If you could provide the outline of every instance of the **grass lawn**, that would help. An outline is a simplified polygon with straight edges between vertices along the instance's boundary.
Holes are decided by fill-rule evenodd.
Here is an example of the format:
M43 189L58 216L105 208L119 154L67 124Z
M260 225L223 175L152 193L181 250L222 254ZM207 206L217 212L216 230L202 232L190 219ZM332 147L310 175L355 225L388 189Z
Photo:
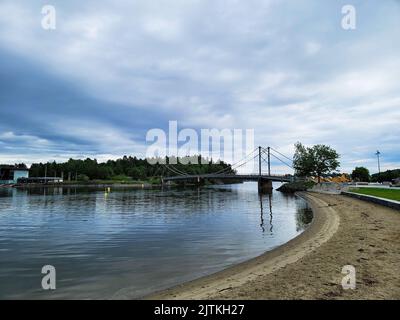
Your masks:
M392 200L400 201L400 189L392 189L372 188L352 188L348 191L360 194L369 195Z

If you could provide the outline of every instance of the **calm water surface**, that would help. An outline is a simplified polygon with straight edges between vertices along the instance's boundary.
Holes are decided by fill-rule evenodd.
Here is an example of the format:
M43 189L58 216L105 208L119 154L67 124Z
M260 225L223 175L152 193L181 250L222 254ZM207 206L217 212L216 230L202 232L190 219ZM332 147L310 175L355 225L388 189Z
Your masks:
M312 214L304 200L293 196L287 196L275 191L270 195L259 196L255 182L241 185L180 190L114 190L107 196L100 190L71 189L61 188L30 190L0 189L0 299L23 298L43 299L56 298L68 299L127 298L137 298L149 293L192 279L215 272L258 255L286 242L303 231L312 218ZM41 287L43 265L52 265L56 268L57 290L44 291Z

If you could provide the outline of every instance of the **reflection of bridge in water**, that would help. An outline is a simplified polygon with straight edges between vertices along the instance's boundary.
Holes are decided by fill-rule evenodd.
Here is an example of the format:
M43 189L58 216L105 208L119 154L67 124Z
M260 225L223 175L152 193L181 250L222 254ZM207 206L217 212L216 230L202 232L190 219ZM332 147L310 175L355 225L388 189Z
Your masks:
M272 193L268 193L269 214L269 225L270 227L269 232L272 233L273 231L273 221L272 202ZM265 223L264 214L263 199L263 195L260 194L259 196L260 204L260 217L261 223L260 221L260 226L262 229L264 233L265 231Z
M252 152L241 160L230 166L229 167L214 173L194 175L192 174L188 174L170 165L166 165L167 169L176 174L175 176L165 177L162 180L162 184L172 182L184 184L187 183L193 183L199 185L203 185L206 181L213 182L237 182L254 181L258 182L259 191L269 192L273 189L272 182L290 182L294 180L294 176L290 174L279 175L271 174L271 156L273 157L293 170L292 164L288 164L287 160L292 161L292 160L276 150L270 147L264 148L260 146L252 151ZM227 172L234 171L250 162L255 160L258 157L258 174L232 174ZM266 163L268 167L267 173L263 173L262 168L262 163ZM282 160L280 157L286 158L286 161Z

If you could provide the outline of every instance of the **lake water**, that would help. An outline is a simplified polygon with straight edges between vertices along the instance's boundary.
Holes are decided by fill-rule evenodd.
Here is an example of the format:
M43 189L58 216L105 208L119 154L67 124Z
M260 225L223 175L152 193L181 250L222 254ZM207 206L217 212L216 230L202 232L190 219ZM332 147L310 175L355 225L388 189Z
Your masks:
M311 221L312 213L303 199L274 191L271 195L258 196L256 183L180 190L113 190L108 196L101 190L70 189L62 188L21 190L0 188L0 299L113 299L138 298L146 294L212 273L259 255L286 242L303 231ZM41 287L43 265L53 265L56 269L56 290L46 291Z

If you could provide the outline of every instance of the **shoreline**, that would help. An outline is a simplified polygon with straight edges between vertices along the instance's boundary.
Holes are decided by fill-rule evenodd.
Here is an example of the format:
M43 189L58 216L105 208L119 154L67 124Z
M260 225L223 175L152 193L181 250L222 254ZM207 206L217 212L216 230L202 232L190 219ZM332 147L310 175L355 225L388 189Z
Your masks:
M24 189L47 188L85 188L92 189L99 188L130 189L140 189L151 190L170 189L174 189L178 190L186 188L198 188L199 186L195 184L187 184L183 187L179 185L175 184L169 185L156 184L146 183L80 183L76 184L70 183L58 183L56 184L26 184L4 185L0 185L0 188L9 188ZM218 186L218 184L210 185L211 186Z
M19 188L23 189L36 188L58 188L62 187L67 188L104 188L108 187L113 188L111 187L118 188L126 188L143 189L160 188L163 186L158 184L142 183L59 183L45 184L34 183L30 184L22 184L6 185L3 187L12 188Z
M158 300L201 300L205 299L218 300L259 299L400 299L400 276L396 271L400 266L400 215L399 211L339 195L308 193L298 194L307 200L313 210L314 218L309 227L301 234L283 245L250 260L210 275L148 295L143 299ZM356 290L344 290L340 284L344 276L341 272L344 265L352 265L356 268L357 282Z
M340 218L329 207L322 209L323 203L308 193L300 192L295 194L306 200L313 212L313 219L307 229L296 237L281 245L256 257L213 274L206 276L148 295L143 299L158 300L172 300L209 299L212 294L219 293L237 287L248 281L256 280L260 273L266 274L270 274L290 263L294 263L300 259L306 254L328 240L338 230ZM315 237L319 240L314 242Z

